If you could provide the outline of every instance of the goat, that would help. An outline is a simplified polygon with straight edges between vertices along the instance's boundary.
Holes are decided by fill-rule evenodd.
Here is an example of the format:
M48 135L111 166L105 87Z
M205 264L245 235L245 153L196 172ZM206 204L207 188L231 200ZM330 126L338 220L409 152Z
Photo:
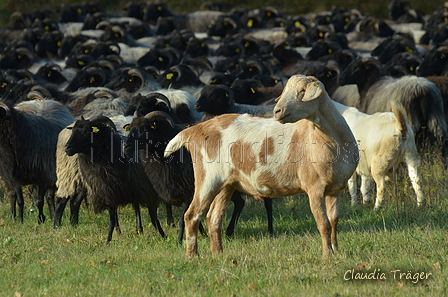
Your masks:
M348 184L351 197L351 202L353 206L357 204L357 194L356 175L359 174L362 180L361 189L364 203L370 202L370 182L373 177L377 186L377 196L375 204L375 209L379 209L384 199L385 185L386 179L400 163L405 162L407 166L408 172L412 185L417 196L417 206L423 205L424 201L423 193L419 183L421 178L419 169L420 163L420 157L418 153L413 132L405 117L405 112L392 100L391 105L392 112L378 112L371 115L366 114L359 111L353 107L349 107L334 101L333 102L338 111L344 118L351 129L358 143L360 154L360 159L356 171L350 179Z
M338 79L338 83L342 86L350 84L356 84L359 94L352 93L350 97L346 92L335 92L332 97L334 100L344 104L345 100L351 100L356 104L346 104L357 108L362 112L369 114L380 112L391 111L389 101L393 99L403 106L406 113L405 115L415 133L417 140L417 145L420 149L426 137L429 137L430 141L434 141L443 146L443 154L446 155L447 125L444 117L443 104L441 94L435 84L424 78L415 76L406 76L399 78L395 78L382 75L382 66L380 62L373 58L363 58L354 61L342 72ZM359 96L358 99L349 98L353 96Z
M323 84L314 78L301 75L293 75L288 81L274 109L274 118L255 117L250 115L225 114L183 130L168 143L164 153L165 157L185 146L192 156L195 179L195 193L191 204L185 215L187 255L198 255L197 235L198 223L203 215L207 214L211 250L214 255L222 251L221 225L225 209L233 192L237 190L258 197L272 197L285 196L308 193L311 209L315 218L322 240L322 256L327 256L337 249L338 196L347 185L348 180L356 169L358 157L355 138L342 116L338 113L325 90ZM282 137L277 142L276 137Z
M114 123L108 117L100 116L89 120L80 119L76 121L73 127L71 135L65 146L65 152L70 156L77 154L80 173L87 187L87 196L91 199L94 212L98 213L107 209L109 213L109 223L107 243L111 241L113 232L115 228L119 229L117 214L117 206L132 204L136 213L137 226L141 226L139 204L144 205L148 207L152 223L158 230L161 235L165 236L157 216L157 210L159 198L147 178L141 164L132 162L127 158L123 156L121 147L123 139L117 131Z

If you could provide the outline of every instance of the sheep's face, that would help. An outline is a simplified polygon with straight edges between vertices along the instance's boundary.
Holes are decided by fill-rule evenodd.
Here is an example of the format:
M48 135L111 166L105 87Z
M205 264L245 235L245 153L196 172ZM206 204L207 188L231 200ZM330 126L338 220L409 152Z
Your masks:
M100 117L92 121L83 119L76 121L72 129L72 134L66 144L65 149L67 155L71 156L77 153L90 154L100 153L102 151L111 149L111 144L113 140L113 136L116 130L114 125L107 117Z
M303 119L313 119L317 111L319 102L318 99L325 91L324 85L314 77L301 75L293 75L288 81L280 97L276 99L277 103L274 109L274 119L282 123L293 122Z
M178 129L175 128L173 121L168 114L158 111L149 113L146 117L135 118L131 124L130 131L127 139L124 145L124 151L127 156L132 157L138 150L146 150L146 154L161 153L157 156L162 156L167 143L178 133Z
M200 96L195 104L195 110L199 112L207 112L211 114L218 115L226 112L228 108L229 108L235 104L233 91L228 87L224 85L207 85L202 88Z

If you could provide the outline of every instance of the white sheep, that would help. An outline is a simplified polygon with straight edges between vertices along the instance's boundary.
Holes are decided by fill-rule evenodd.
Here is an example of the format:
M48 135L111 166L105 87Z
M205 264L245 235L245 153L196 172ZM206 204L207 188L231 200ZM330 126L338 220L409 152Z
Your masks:
M222 251L221 227L224 213L235 189L256 197L279 197L307 193L309 197L310 205L322 238L322 255L327 256L337 249L338 197L341 191L346 188L348 180L356 169L358 158L358 151L354 136L342 116L338 113L320 81L314 78L301 75L294 75L288 81L274 109L274 118L257 117L246 114L225 114L183 130L169 142L165 152L165 157L185 146L192 156L195 179L195 191L193 200L185 216L187 255L198 255L197 234L200 218L206 214L210 237L212 254L216 254Z
M424 197L419 183L421 178L420 173L420 159L415 142L415 138L412 129L406 120L404 111L392 100L391 105L392 112L378 112L371 115L366 114L359 111L353 107L349 107L334 101L333 102L336 108L346 120L358 142L358 146L360 153L360 158L358 166L355 172L349 181L349 189L353 206L357 204L357 185L356 175L359 174L362 180L361 189L364 203L370 202L371 199L369 191L372 178L375 182L377 187L377 196L375 204L375 209L379 209L384 199L386 180L397 167L400 163L405 162L407 166L408 172L412 185L417 196L417 205L420 206L424 204Z

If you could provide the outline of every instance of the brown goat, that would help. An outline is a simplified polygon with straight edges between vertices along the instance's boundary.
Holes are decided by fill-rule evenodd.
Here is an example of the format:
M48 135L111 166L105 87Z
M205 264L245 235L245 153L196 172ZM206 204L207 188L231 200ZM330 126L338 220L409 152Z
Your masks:
M253 196L268 197L288 196L304 193L308 194L311 208L322 238L322 256L330 255L337 249L338 195L346 186L357 165L358 155L355 138L342 116L338 113L325 90L323 84L313 77L294 75L288 81L274 109L274 118L263 118L249 115L229 114L222 115L184 130L171 140L165 151L165 157L185 145L192 157L195 179L195 191L193 200L185 216L187 255L198 255L197 234L200 219L206 214L210 237L212 254L216 254L222 251L221 225L224 214L233 192L237 190Z

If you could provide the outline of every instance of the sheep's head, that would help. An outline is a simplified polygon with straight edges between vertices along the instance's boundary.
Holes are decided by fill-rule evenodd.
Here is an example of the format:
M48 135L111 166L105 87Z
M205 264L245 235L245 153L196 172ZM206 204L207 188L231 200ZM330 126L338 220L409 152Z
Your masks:
M150 150L146 153L151 153L155 151L160 152L160 156L162 156L167 143L180 131L175 125L173 119L168 114L161 111L153 111L142 117L135 118L131 124L129 134L124 146L124 153L130 157L137 151L143 149Z
M280 97L276 99L277 103L274 109L274 119L282 123L293 122L303 119L313 119L316 114L318 107L318 102L315 101L325 92L324 85L313 76L293 75L288 81Z
M91 154L100 153L105 149L109 150L111 146L112 137L116 132L115 124L107 117L103 116L99 116L91 120L86 120L82 118L76 121L73 127L66 127L72 130L72 134L66 144L65 149L67 155L71 156L77 153Z

